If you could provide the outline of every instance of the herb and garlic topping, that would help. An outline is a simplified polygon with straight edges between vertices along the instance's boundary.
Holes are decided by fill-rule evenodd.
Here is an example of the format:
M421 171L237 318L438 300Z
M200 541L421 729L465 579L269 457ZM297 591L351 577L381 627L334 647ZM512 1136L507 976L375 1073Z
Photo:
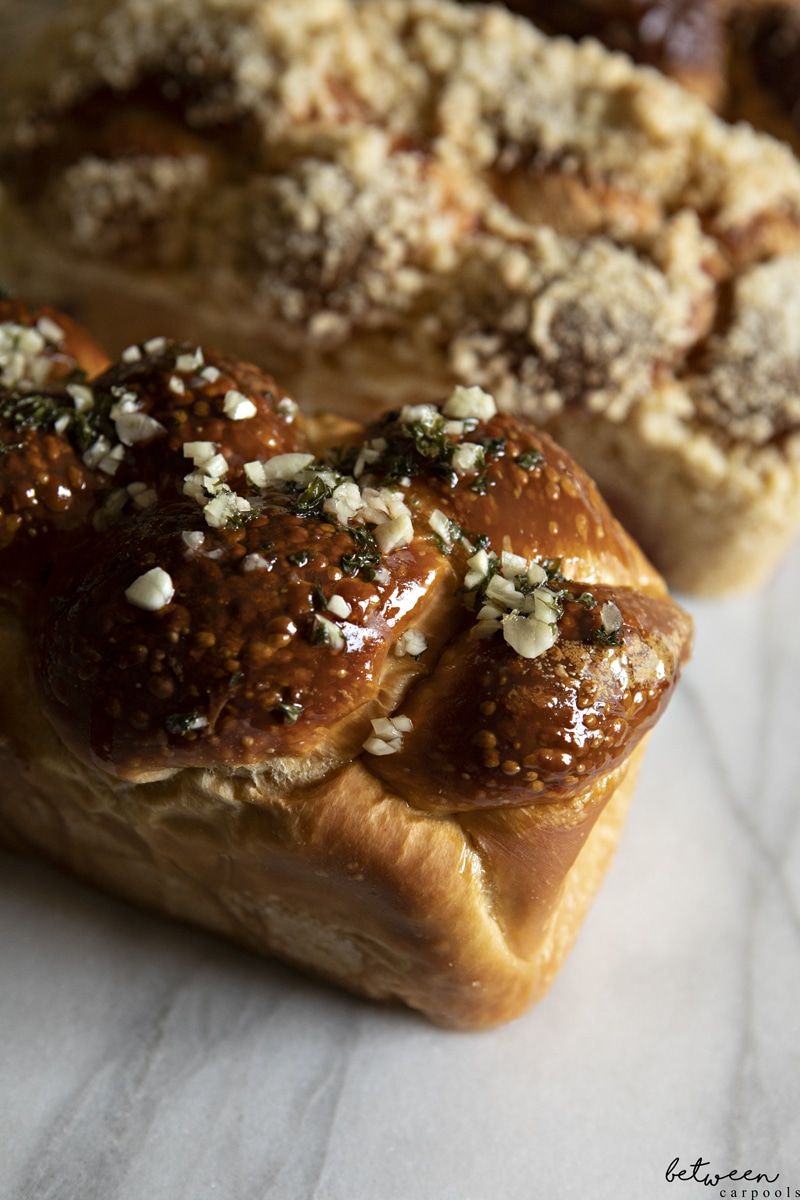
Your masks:
M268 375L205 350L156 338L126 350L118 363L98 376L5 393L3 418L26 444L0 459L0 485L7 490L16 464L44 446L54 447L83 479L81 517L74 528L43 521L37 504L29 512L29 532L47 554L26 577L24 542L11 537L5 555L29 587L48 576L39 641L45 704L55 726L76 752L124 779L157 779L183 767L213 765L280 772L282 761L302 762L308 780L358 755L385 779L404 777L424 747L442 767L442 801L457 807L535 800L546 771L530 757L586 729L578 778L609 763L609 727L622 728L619 745L641 735L674 678L669 645L650 646L645 633L648 599L614 586L637 576L637 553L603 510L594 486L554 444L527 423L498 412L492 397L478 387L457 387L443 405L408 404L358 433L346 423L317 444L310 424ZM644 671L636 664L660 657L661 682L634 702ZM602 700L579 718L586 683L596 670L605 682ZM495 705L500 725L474 725L474 704ZM457 722L444 721L445 691L457 679ZM516 723L522 749L503 743ZM514 774L513 799L498 781ZM436 697L437 718L430 718L427 697ZM555 696L542 701L544 679Z
M22 578L37 578L47 564L47 535L81 528L94 504L95 473L83 463L73 444L61 436L73 413L80 422L73 394L79 395L86 378L108 364L104 353L72 319L48 307L33 307L17 297L0 297L0 552L15 542L14 563L5 556L0 586L13 590Z

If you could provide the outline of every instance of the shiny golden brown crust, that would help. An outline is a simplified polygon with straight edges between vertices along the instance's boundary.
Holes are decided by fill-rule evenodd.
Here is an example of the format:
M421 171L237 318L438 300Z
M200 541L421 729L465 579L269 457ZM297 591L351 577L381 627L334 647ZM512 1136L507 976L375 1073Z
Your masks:
M0 298L0 449L4 467L0 481L0 551L16 540L17 549L25 542L27 557L38 566L27 571L42 569L39 551L51 532L62 532L83 524L90 508L93 478L70 443L59 437L51 424L43 431L35 430L40 412L48 411L56 422L56 411L63 405L75 412L74 401L65 388L81 384L109 364L106 354L83 329L63 313L48 306L31 306L19 297ZM8 569L0 585L12 588L15 578Z
M273 379L255 368L197 347L160 338L127 348L120 361L87 382L51 386L25 436L27 456L50 444L83 472L84 487L61 521L34 504L26 531L0 548L0 665L9 684L0 700L0 838L15 848L35 851L117 893L295 962L367 996L404 1001L443 1024L469 1029L511 1018L545 990L571 941L613 847L645 739L668 701L690 649L692 625L581 470L529 421L502 414L482 389L456 389L443 406L408 405L363 428L327 417L307 422ZM9 424L28 412L25 383L1 395ZM28 459L13 449L0 454L0 490L7 487Z
M505 407L552 429L579 428L571 444L593 477L607 464L579 434L582 422L597 421L615 463L654 453L665 476L680 476L688 495L665 495L663 508L684 514L666 527L637 510L637 475L622 472L614 495L653 557L681 587L704 593L759 583L800 524L797 320L800 243L800 169L789 149L743 126L730 127L682 89L592 42L550 38L499 8L430 0L312 0L286 14L283 0L83 0L69 4L40 46L0 84L0 155L5 185L0 270L20 286L69 301L116 350L168 328L271 365L302 404L370 417L376 408L444 396L455 383L481 384ZM674 440L641 442L643 411L652 399L680 397L680 416L664 401ZM777 529L769 496L748 482L777 472L789 503ZM753 534L746 557L740 539L713 533L736 507ZM714 488L693 461L700 441L721 468Z

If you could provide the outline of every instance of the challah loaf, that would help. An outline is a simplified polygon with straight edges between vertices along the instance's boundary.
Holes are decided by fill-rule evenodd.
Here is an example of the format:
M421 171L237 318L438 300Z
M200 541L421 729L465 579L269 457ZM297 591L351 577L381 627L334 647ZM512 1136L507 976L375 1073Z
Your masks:
M448 0L319 0L289 7L279 0L74 0L29 54L8 65L0 84L0 272L13 287L67 304L115 353L164 329L271 366L302 405L371 417L377 408L442 398L456 384L484 386L502 408L528 414L581 460L653 560L677 587L708 593L755 585L770 571L800 523L798 314L800 310L800 168L787 148L744 127L730 128L676 85L594 44L549 38L500 8L460 5Z
M443 1025L472 1029L512 1018L546 989L570 945L616 843L645 739L671 695L691 643L691 623L581 470L528 420L501 413L481 388L456 388L443 405L407 405L364 428L335 417L306 420L276 382L251 365L161 337L125 349L119 361L96 374L97 355L57 313L33 313L17 302L0 311L0 338L26 347L0 399L0 841L33 852L121 896L288 960L369 997L406 1002Z

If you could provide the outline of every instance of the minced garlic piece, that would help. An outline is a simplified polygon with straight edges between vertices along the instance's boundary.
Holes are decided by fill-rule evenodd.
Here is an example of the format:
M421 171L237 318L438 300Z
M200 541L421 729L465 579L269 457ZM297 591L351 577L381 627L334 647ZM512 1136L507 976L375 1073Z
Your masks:
M318 612L315 617L314 628L312 634L312 641L329 644L336 650L345 649L346 643L344 635L338 625Z
M232 420L250 419L256 415L258 410L254 402L242 393L231 388L226 394L223 403L224 412Z
M413 724L410 718L402 715L392 717L373 719L371 723L373 731L363 744L363 749L372 754L380 756L395 753L402 748L403 740L403 734L409 732L413 729Z
M58 324L48 316L44 315L39 318L36 323L36 328L46 342L56 346L60 345L64 342L65 336L64 332Z
M202 349L198 347L194 353L186 353L178 355L175 361L175 370L182 374L191 374L195 372L199 372L205 365Z
M257 461L245 464L245 472L248 479L254 486L263 487L272 482L290 482L296 480L297 476L314 462L314 454L298 452L291 452L271 457L263 462Z
M258 553L251 553L242 558L242 568L244 572L248 573L255 570L270 570L270 562Z
M174 585L170 575L160 567L155 567L138 577L125 591L125 596L129 603L146 611L156 612L167 606L171 601L175 593Z
M479 638L491 637L500 630L506 642L520 655L527 658L535 658L550 648L557 639L561 604L559 597L549 588L547 572L540 564L504 550L499 557L491 551L480 550L468 560L463 589L470 594L481 588L485 600L477 614L477 622L472 635Z
M214 455L218 448L217 443L209 441L196 441L194 442L186 442L183 446L183 456L192 459L196 466L199 466Z
M213 528L222 528L235 522L243 513L251 511L251 506L248 500L232 491L227 485L222 484L216 494L204 505L204 514L206 522Z
M388 554L397 549L407 545L413 540L414 530L410 517L405 513L395 518L376 525L374 532L374 536L380 550L384 554Z
M42 354L47 344L45 337L38 329L12 322L3 322L0 326L0 386L14 387L23 382L30 382L34 384L44 384L50 371L50 360Z
M115 427L118 438L124 445L129 446L150 441L166 434L167 430L160 422L145 413L134 411L130 412L122 412L116 417Z
M428 521L429 526L434 534L448 550L450 549L461 533L460 527L439 509L435 509L431 514Z
M484 447L478 443L462 442L453 448L450 461L453 469L460 475L479 470L484 466Z
M278 412L292 422L299 411L299 407L295 401L288 397L284 397L278 403L276 407Z
M82 460L85 465L92 469L96 468L99 463L110 451L112 447L110 440L101 434L87 449L82 456Z
M417 658L427 650L427 640L424 635L419 630L413 629L408 629L399 637L395 645L394 650L395 655L399 657L406 655Z
M485 421L496 415L497 407L493 396L476 386L471 387L457 386L442 408L442 412L445 416L458 419L466 419L473 418L481 421Z
M76 384L68 384L66 390L72 399L76 412L83 413L90 411L95 406L95 399L93 389L87 386Z
M340 594L334 594L327 601L327 610L336 616L346 618L350 616L352 611L351 605Z

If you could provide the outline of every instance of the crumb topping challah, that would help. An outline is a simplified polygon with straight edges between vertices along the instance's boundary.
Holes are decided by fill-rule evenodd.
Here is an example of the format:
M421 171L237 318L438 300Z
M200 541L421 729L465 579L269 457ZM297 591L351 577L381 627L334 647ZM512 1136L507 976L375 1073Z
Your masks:
M75 0L0 84L0 152L6 237L0 268L15 287L67 302L118 354L129 341L146 342L163 328L270 365L305 409L328 408L369 418L380 408L440 400L456 386L482 386L502 408L531 416L582 462L675 587L719 593L763 580L800 523L797 310L800 254L800 168L789 148L743 125L731 127L680 87L593 42L550 37L499 7L430 0L320 0L287 9L280 0ZM668 495L661 507L640 498L644 479L658 476Z

